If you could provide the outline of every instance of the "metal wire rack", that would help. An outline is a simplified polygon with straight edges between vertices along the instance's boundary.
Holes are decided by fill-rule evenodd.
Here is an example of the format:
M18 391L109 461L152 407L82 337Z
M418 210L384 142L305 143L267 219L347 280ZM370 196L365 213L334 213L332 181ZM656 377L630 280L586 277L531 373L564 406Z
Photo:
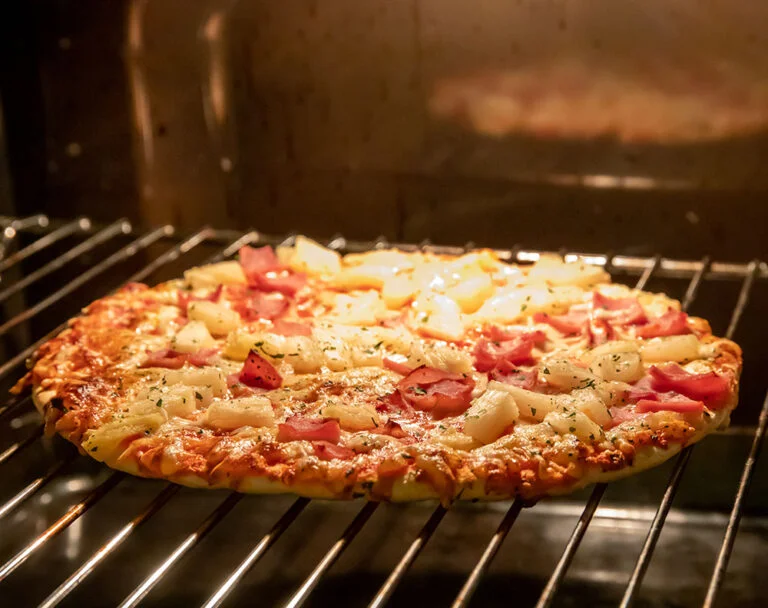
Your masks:
M86 217L64 222L37 215L27 218L0 218L0 304L7 304L74 262L86 260L87 268L34 303L5 316L0 327L0 338L20 330L43 314L55 319L57 310L74 292L87 287L89 300L105 294L103 278L129 261L144 255L146 263L124 281L143 281L171 263L182 263L202 245L221 249L204 261L217 261L231 256L244 244L289 243L293 237L276 238L254 231L238 232L205 227L181 240L170 225L140 232L123 218L105 227L98 227ZM582 253L560 250L560 256L606 267L611 273L637 277L636 287L645 288L652 279L670 277L688 281L682 305L687 309L693 304L703 284L721 279L740 282L736 302L729 315L726 336L733 337L757 285L768 278L768 265L758 260L739 264L714 261L707 257L699 260L672 260L659 255L648 257ZM740 463L741 475L711 576L707 581L702 605L712 607L724 582L768 423L768 396L764 398L746 460ZM76 569L38 605L48 608L59 605L180 492L178 485L166 484L149 502ZM0 565L0 588L17 570L115 489L127 476L113 471L64 513ZM121 608L137 606L245 497L230 492L178 545L166 551L165 557L120 603ZM678 455L619 604L623 607L631 606L636 599L693 451L692 445ZM245 556L212 590L202 604L206 608L220 607L312 502L300 497L289 506ZM298 588L294 590L284 605L291 608L302 606L377 510L399 508L366 501ZM605 493L606 485L597 485L592 491L535 605L544 608L553 604ZM437 505L377 590L372 587L368 606L378 608L387 604L451 509ZM467 607L525 506L516 500L508 508L452 602L454 608ZM0 530L10 514L25 508L31 499L80 457L70 450L58 458L48 470L25 481L24 486L0 506ZM348 252L395 246L409 251L418 248L447 253L460 253L474 247L439 247L425 241L418 245L386 242L383 238L371 243L354 242L338 236L327 242L329 247ZM63 323L8 355L0 367L0 380L6 381L21 373L20 367L41 343L64 327ZM43 438L40 422L32 432L0 450L0 465L6 466ZM22 264L78 235L83 238L76 245L64 249L48 261L23 273L17 271ZM12 398L0 406L0 424L5 424L17 414L30 408L30 397ZM516 247L498 252L503 259L521 262L534 261L544 252ZM101 246L121 239L129 241L105 257L87 260ZM30 244L18 246L21 233L33 236ZM147 255L154 246L166 247L160 252Z

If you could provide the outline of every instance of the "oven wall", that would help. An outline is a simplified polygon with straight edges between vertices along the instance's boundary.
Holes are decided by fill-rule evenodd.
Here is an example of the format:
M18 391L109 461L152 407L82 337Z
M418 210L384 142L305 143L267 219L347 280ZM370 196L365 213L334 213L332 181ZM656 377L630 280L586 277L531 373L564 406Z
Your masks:
M674 65L682 74L709 74L709 65L732 64L755 80L768 64L762 32L768 24L767 8L747 2L550 2L486 0L472 4L456 0L318 1L144 0L110 2L55 0L40 6L22 8L12 27L5 23L3 98L17 207L24 212L42 210L61 217L85 212L105 221L121 214L148 224L170 221L190 229L204 222L276 232L296 230L323 237L338 231L356 238L386 237L454 243L470 240L486 244L613 250L692 256L715 250L733 260L766 254L759 227L766 225L768 139L763 133L702 142L626 142L614 137L547 137L513 134L494 138L433 114L429 101L440 81L481 71L528 68L565 57L626 77L653 75L654 61ZM719 85L701 78L702 98Z

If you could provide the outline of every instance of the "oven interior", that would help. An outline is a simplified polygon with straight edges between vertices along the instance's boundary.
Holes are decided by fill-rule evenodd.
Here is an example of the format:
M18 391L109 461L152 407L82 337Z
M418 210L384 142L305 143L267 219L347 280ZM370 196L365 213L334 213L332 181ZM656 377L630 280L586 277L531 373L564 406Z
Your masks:
M616 281L665 292L684 301L691 313L709 317L715 333L731 335L747 352L740 405L728 430L718 432L660 467L616 483L529 505L513 502L455 504L446 510L431 501L405 505L296 499L289 496L247 496L217 491L198 491L115 473L81 455L62 439L42 437L41 420L27 396L5 400L0 409L0 466L4 481L0 496L0 594L16 605L128 606L311 605L362 606L404 605L501 606L513 601L530 606L760 606L768 600L761 576L768 550L768 475L758 452L768 421L764 368L768 353L761 341L768 293L768 268L762 261L722 262L715 258L677 259L657 255L642 257L562 249L558 253L607 266ZM241 244L276 244L292 238L208 228L183 233L168 225L143 230L122 219L105 226L83 217L68 221L37 215L23 218L3 217L2 282L0 292L4 315L0 331L4 351L0 379L7 389L23 371L24 361L41 341L87 303L131 280L157 282L177 276L188 266L233 255ZM384 238L362 243L338 236L325 243L344 252L387 246L457 252L462 248L390 243ZM518 247L500 251L506 259L532 261L539 252Z
M480 0L315 1L188 0L50 0L46 7L20 7L15 19L2 20L0 83L10 184L2 213L21 217L43 212L54 218L84 215L105 223L123 216L146 227L170 223L188 232L205 223L234 230L252 226L276 234L294 231L320 238L339 232L346 236L461 245L470 240L488 246L556 249L564 244L577 249L687 258L716 253L722 260L741 261L768 254L758 226L768 223L766 160L768 156L768 95L766 91L768 6L742 0L627 0L518 1Z
M0 604L24 606L243 605L478 605L687 607L768 605L762 566L768 562L768 472L758 452L766 432L768 260L764 226L768 226L768 80L768 4L734 0L554 0L367 0L199 0L53 0L17 3L0 20L0 390L10 389L38 344L91 301L134 279L156 284L209 259L232 256L242 242L275 244L303 232L345 252L389 245L459 252L477 246L497 247L508 259L526 263L544 250L605 265L616 281L668 293L744 347L742 398L729 427L656 469L610 485L524 507L517 503L373 505L196 491L113 474L57 438L44 437L29 397L0 400Z

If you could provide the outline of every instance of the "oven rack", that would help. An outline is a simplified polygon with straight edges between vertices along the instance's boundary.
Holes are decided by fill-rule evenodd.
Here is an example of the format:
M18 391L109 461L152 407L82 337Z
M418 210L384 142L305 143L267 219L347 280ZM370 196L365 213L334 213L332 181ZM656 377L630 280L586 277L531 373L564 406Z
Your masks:
M295 236L277 237L251 230L242 232L204 227L182 239L171 224L141 231L124 218L103 227L84 217L68 221L53 220L42 214L22 218L0 217L0 304L103 243L128 235L132 241L29 308L22 310L0 325L0 337L58 303L80 287L99 285L95 279L155 244L173 243L125 282L144 280L162 267L181 258L203 243L222 248L208 263L232 257L243 244L290 244ZM611 272L638 276L636 288L643 288L651 278L667 276L689 280L682 307L689 308L704 281L723 279L740 280L740 290L725 335L732 338L758 281L768 279L768 264L757 259L747 263L717 262L707 257L697 260L668 259L659 254L647 257L572 252L562 248L557 255L604 267ZM707 608L713 606L724 580L768 422L768 393L764 399L727 523L703 604ZM164 507L180 489L169 482L150 502L53 591L39 606L49 608L57 605L114 553L138 527ZM629 607L635 600L694 447L689 445L676 458L671 474L619 606ZM231 511L244 495L232 492L121 602L121 608L137 606L158 582ZM28 559L90 509L118 485L126 474L114 472L0 567L0 584ZM204 603L204 608L214 608L223 604L229 595L310 503L308 498L297 498ZM367 501L286 604L287 608L301 607L321 580L378 508L396 508ZM551 606L603 496L606 484L598 484L593 490L552 574L541 592L536 608ZM369 607L385 606L447 513L449 508L437 506L379 589L372 594ZM452 604L454 608L467 606L522 509L526 506L518 499L511 504ZM462 247L437 246L427 241L417 244L392 243L383 238L361 243L337 236L324 243L331 248L350 252L389 247L459 254L476 247L472 242ZM5 274L23 261L67 237L80 233L86 240L16 281L7 282ZM58 476L78 455L71 454L58 460L44 475L38 476L0 507L0 521ZM0 379L5 379L23 363L41 343L65 327L65 322L1 364ZM0 467L43 437L41 424L30 435L0 451ZM520 262L534 261L546 252L518 247L496 251L504 260ZM0 406L0 423L30 402L30 395L12 398ZM21 232L32 233L37 239L19 250L14 247ZM107 295L96 287L92 297Z

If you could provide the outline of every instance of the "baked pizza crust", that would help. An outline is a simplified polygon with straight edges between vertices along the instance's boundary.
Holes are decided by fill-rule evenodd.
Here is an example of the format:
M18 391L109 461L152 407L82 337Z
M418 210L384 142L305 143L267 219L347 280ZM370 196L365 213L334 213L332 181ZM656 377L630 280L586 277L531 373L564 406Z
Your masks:
M422 426L408 441L377 433L386 416L382 413L375 429L350 431L342 426L342 443L354 452L352 456L320 458L314 441L278 441L274 423L268 428L246 424L233 428L217 428L209 411L214 403L239 402L227 391L185 416L169 415L161 397L152 411L143 396L141 412L129 411L147 391L166 391L167 372L141 363L149 352L167 343L169 334L180 331L175 322L159 322L188 286L175 280L151 289L134 284L91 305L69 328L40 348L29 372L15 390L31 387L35 405L45 418L48 433L58 432L86 454L114 468L137 476L167 479L189 487L230 489L250 493L290 493L314 498L404 501L438 499L447 504L454 500L503 500L518 496L527 500L567 493L594 483L614 481L662 463L715 429L725 427L737 401L742 352L734 342L712 336L707 321L690 317L686 321L706 357L684 364L696 373L712 371L729 380L727 399L699 415L664 411L646 413L599 430L599 437L579 437L575 429L556 431L556 418L526 418L521 414L497 439L481 442L462 433L467 418L447 417L444 436L437 430L444 425L421 411L413 421L400 421L406 430ZM332 395L362 407L380 402L386 394L395 393L402 376L379 365L366 365L334 371L323 365L317 373L291 373L284 355L273 353L283 375L283 387L268 392L277 419L286 419L307 407L323 416ZM662 294L646 294L608 283L602 281L581 286L586 295L598 290L609 294L637 298L648 311L680 306ZM230 374L243 364L220 357L210 368L220 375ZM325 276L314 280L311 274L306 290L318 294L330 280ZM502 325L534 324L530 315L520 314ZM446 341L415 333L418 343L446 345ZM456 260L446 256L432 256L430 263L448 264ZM109 444L100 435L113 429L119 439ZM544 352L536 362L540 369L551 353ZM563 346L571 357L577 347L568 344ZM592 346L576 350L591 357ZM521 276L526 279L535 273L526 267ZM544 388L555 401L568 391L555 394ZM471 342L457 350L471 353ZM234 344L230 332L226 349ZM472 404L484 393L479 388ZM278 390L293 391L276 397Z

